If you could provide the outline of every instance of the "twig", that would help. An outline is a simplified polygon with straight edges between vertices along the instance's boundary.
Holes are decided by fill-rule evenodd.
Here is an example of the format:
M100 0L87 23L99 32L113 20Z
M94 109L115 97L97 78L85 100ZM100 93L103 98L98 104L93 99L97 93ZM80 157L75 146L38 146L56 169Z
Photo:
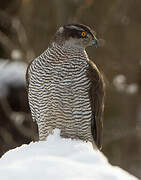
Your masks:
M8 119L14 126L18 131L18 132L24 136L29 137L27 138L32 138L33 140L34 129L32 128L27 128L23 125L23 121L25 121L25 117L27 117L27 119L30 115L26 113L22 112L16 112L12 111L12 110L6 98L3 98L0 102L2 108L5 114Z
M17 34L18 40L23 51L24 51L26 58L25 56L25 61L28 62L29 62L29 58L31 60L35 58L35 54L33 50L29 44L26 32L24 27L20 21L17 17L14 17L12 20L13 29L14 29Z

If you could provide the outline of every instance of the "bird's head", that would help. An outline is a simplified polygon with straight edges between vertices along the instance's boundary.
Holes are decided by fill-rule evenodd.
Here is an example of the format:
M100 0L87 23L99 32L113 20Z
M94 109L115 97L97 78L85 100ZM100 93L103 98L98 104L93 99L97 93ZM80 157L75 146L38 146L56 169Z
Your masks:
M65 25L59 28L55 36L56 38L57 43L58 43L71 47L79 48L84 49L89 46L91 46L93 45L97 47L98 45L98 41L96 37L95 36L95 32L87 26L80 24L67 24L69 25Z

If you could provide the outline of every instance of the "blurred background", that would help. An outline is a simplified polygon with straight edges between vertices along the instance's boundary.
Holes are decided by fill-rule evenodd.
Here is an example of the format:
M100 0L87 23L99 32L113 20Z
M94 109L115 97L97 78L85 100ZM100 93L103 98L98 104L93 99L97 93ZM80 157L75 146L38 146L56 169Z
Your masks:
M27 99L27 94L26 90L25 77L26 70L28 63L47 48L50 40L58 27L67 23L75 22L84 23L94 29L97 33L97 37L101 39L102 45L96 49L92 48L86 49L89 55L101 70L105 77L106 87L106 97L104 119L104 142L102 151L113 165L117 165L128 171L141 179L141 89L141 4L141 0L64 0L5 0L0 0L0 157L9 150L26 143L27 144L37 139L37 127L32 121Z

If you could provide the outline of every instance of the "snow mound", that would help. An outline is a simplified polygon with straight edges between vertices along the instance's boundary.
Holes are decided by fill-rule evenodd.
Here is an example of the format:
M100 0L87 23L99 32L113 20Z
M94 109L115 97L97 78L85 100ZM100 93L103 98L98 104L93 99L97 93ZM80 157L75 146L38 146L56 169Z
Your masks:
M6 153L0 160L0 179L3 180L33 180L31 179L37 180L41 179L42 180L86 180L136 180L138 179L124 171L118 167L111 166L103 154L97 150L94 150L91 143L85 143L81 141L74 140L68 139L63 139L59 137L60 132L59 130L55 130L53 135L50 135L47 139L47 141L41 142L31 143L28 145L23 145L20 147L12 150Z

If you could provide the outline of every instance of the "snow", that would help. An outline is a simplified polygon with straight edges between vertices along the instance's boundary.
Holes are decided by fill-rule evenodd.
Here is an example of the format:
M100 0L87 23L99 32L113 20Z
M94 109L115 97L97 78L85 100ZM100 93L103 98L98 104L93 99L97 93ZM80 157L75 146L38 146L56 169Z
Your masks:
M22 52L18 49L14 49L14 51L13 49L11 53L11 57L13 60L17 60L17 61L21 59L22 59Z
M117 90L120 91L124 91L126 87L126 77L124 75L120 74L116 76L115 76L113 80L113 83Z
M128 94L132 95L137 93L138 91L138 85L135 83L127 84L127 82L125 81L127 81L126 77L122 74L118 74L120 75L115 76L113 80L113 84L117 91L122 92L126 92Z
M60 132L59 130L55 130L53 135L50 135L47 139L47 141L31 143L28 145L23 145L6 153L0 160L0 180L30 180L32 179L37 180L41 179L42 180L46 179L53 180L138 180L128 173L124 171L118 167L111 166L104 155L99 151L93 149L91 143L86 143L81 141L68 139L63 139L59 137Z
M28 66L24 63L19 61L15 61L11 62L11 61L5 59L5 60L0 59L0 97L7 96L10 84L11 85L14 87L25 86L25 75L27 67Z
M136 83L132 83L132 84L127 85L126 92L129 94L134 94L138 92L138 85Z

